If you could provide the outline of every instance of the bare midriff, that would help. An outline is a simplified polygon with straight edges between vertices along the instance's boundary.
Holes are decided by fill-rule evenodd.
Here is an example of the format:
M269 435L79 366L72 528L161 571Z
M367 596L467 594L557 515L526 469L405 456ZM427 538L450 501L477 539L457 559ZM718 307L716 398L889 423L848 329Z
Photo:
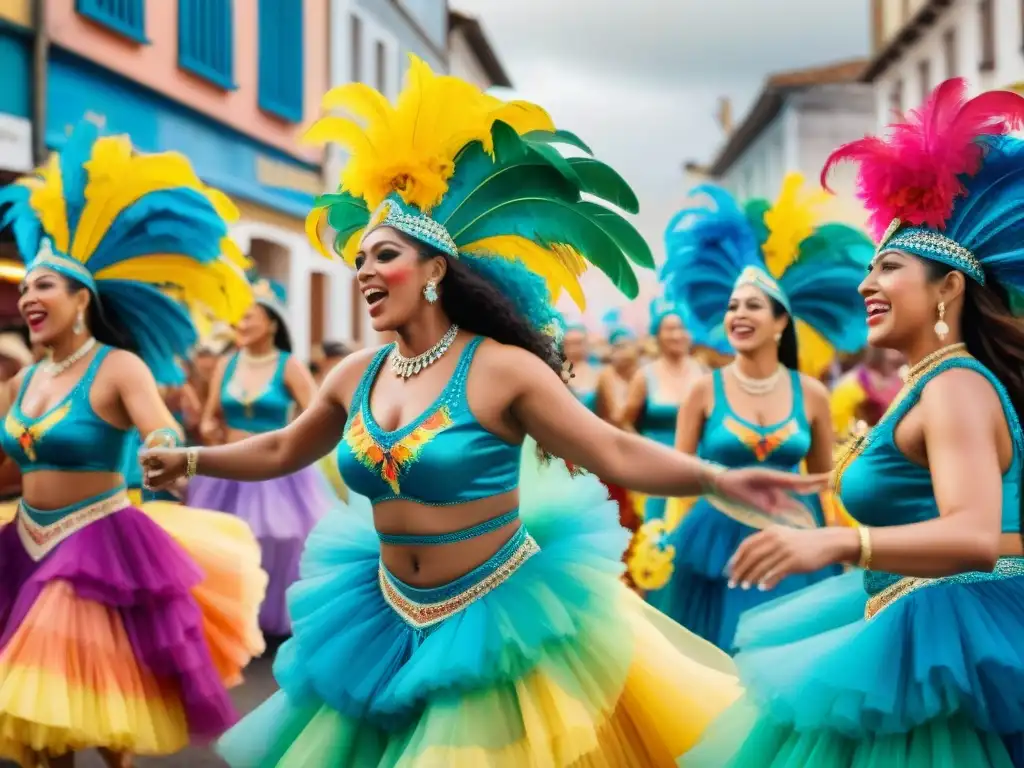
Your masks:
M124 477L118 472L107 472L85 471L81 472L41 470L22 475L22 497L27 505L42 511L57 510L112 491L124 486Z
M381 543L381 557L384 564L393 575L411 586L422 588L438 587L453 581L489 560L509 539L521 524L518 519L502 527L466 541L434 545L399 545ZM440 535L469 528L513 510L519 505L518 492L514 490L500 495L456 505L430 506L407 500L391 500L377 504L373 511L375 527L383 534L398 535Z

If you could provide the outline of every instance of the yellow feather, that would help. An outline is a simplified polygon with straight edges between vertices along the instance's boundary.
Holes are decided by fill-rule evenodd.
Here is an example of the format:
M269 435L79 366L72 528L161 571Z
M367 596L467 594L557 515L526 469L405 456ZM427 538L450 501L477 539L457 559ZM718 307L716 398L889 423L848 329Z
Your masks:
M796 331L798 347L799 367L800 371L817 379L823 374L834 359L836 354L834 347L809 325L801 320L796 320Z
M765 215L763 220L770 233L762 248L766 264L772 276L779 278L797 258L800 244L815 231L816 209L828 199L823 190L817 190L805 195L801 194L804 178L800 173L790 173L785 177L779 197Z
M323 241L323 229L326 224L326 218L327 210L324 208L313 208L308 214L305 220L305 232L310 243L314 245L319 254L329 259L333 259L334 255Z
M517 235L502 235L480 239L465 246L460 250L477 255L498 257L513 261L521 261L526 268L545 279L553 301L557 299L562 289L566 291L580 310L585 310L585 298L578 278L583 273L584 261L570 246L560 245L547 249L532 241Z
M52 240L54 249L61 253L68 253L70 234L63 191L63 183L57 154L51 154L45 166L38 170L39 179L28 185L32 190L28 202L38 216L43 228Z
M359 249L365 229L365 228L356 231L350 236L343 249L342 256L345 262L354 267L356 255Z
M328 115L317 121L306 134L306 140L316 143L337 142L352 152L341 179L342 188L365 202L372 211L391 193L398 192L406 203L428 213L446 194L456 155L469 143L480 140L488 151L492 150L491 128L495 120L503 120L520 133L536 129L555 130L551 119L540 107L523 102L505 103L458 78L433 73L425 62L411 55L406 87L394 105L356 85L343 86L326 95L323 104L324 112L341 108L363 121L364 126L351 119Z

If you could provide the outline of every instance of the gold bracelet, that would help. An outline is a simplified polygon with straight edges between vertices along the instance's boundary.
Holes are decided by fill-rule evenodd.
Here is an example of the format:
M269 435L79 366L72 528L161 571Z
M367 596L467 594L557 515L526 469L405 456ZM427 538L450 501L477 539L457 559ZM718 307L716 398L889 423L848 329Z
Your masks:
M192 479L196 474L198 466L199 450L198 448L193 447L186 450L186 468L185 475L186 479Z
M857 528L860 544L860 554L858 562L858 566L862 569L866 570L870 569L872 558L872 546L870 532L868 526L860 526Z

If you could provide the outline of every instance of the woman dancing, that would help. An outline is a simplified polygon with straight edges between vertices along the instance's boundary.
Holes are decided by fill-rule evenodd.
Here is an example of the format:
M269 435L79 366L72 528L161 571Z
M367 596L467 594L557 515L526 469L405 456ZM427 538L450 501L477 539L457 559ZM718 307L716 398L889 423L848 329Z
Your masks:
M258 281L254 287L255 300L238 324L238 352L221 359L212 381L200 426L204 440L215 438L220 430L217 414L222 414L226 442L237 442L255 434L269 433L288 424L293 406L299 413L307 409L317 388L307 368L291 354L291 337L285 320L286 310L268 281ZM310 530L334 501L326 480L315 467L303 467L284 476L253 482L207 477L197 478L189 484L187 498L190 506L233 514L246 522L261 544L262 566L270 578L266 597L260 609L260 625L267 636L286 636L291 630L285 598L286 589L299 577L299 559Z
M881 421L849 450L836 469L835 484L845 505L864 528L803 531L771 527L744 542L730 566L734 581L770 587L784 577L843 562L863 567L743 617L737 661L749 693L681 764L690 767L795 768L803 766L877 768L1020 768L1024 763L1024 659L1019 640L1024 632L1024 563L1020 555L1021 489L1024 443L1018 416L1024 406L1024 324L1011 313L1008 296L1022 288L1024 141L1004 135L1024 122L1024 99L1013 93L991 92L965 102L966 82L952 79L938 86L924 106L884 137L870 137L840 148L830 157L822 177L839 161L859 162L858 188L879 239L878 252L860 288L867 306L870 344L903 352L911 366L907 382Z
M598 475L661 494L695 491L703 482L723 493L777 509L789 505L784 492L818 482L760 470L720 473L707 464L614 428L587 411L564 385L556 338L543 332L559 322L551 289L581 298L577 277L587 260L611 275L630 296L639 290L632 266L653 263L644 241L616 211L581 196L620 202L632 194L615 172L591 157L565 159L551 144L585 145L570 133L558 132L539 106L501 102L454 78L437 75L413 58L407 87L394 106L363 84L349 84L327 95L324 106L351 109L366 121L365 127L343 117L326 117L311 129L313 138L342 138L352 153L338 193L323 196L311 219L311 232L331 226L337 251L353 264L376 331L396 331L398 343L354 354L334 370L306 413L284 429L216 449L154 450L143 454L148 477L158 485L195 472L251 480L292 471L323 456L343 436L340 465L350 489L372 500L372 519L353 510L327 515L308 541L302 578L289 593L295 635L279 652L275 672L282 689L222 741L219 750L231 766L383 766L672 765L711 715L736 695L718 671L686 659L651 622L657 621L702 662L727 670L728 659L650 611L618 581L625 537L603 488L592 476L571 477L559 464L525 468L537 475L518 483L524 436Z
M707 187L701 189L715 207L698 206L683 211L670 225L666 288L691 310L693 324L711 328L723 326L737 355L733 363L695 381L680 411L676 449L730 466L766 466L799 473L804 462L811 473L831 470L833 437L828 393L820 382L797 371L797 324L813 324L816 333L841 349L858 349L864 344L863 304L855 289L874 250L865 236L843 225L814 226L811 212L796 203L792 179L787 179L784 192L775 207L755 201L743 212L724 190ZM689 629L727 651L732 650L737 618L745 610L834 573L834 569L796 576L774 586L770 593L730 584L724 569L740 543L756 532L750 521L728 516L705 500L700 500L668 536L658 525L642 529L637 545L637 561L649 570L648 558L672 558L671 578L663 587L647 594L650 602Z
M621 422L644 436L670 447L675 443L676 426L681 399L692 383L704 373L704 368L690 354L691 338L687 330L683 310L669 302L657 301L652 303L650 331L658 350L657 358L641 367L631 380L620 415ZM650 497L645 500L644 521L664 518L667 499Z
M130 428L161 442L179 441L181 433L161 399L152 372L164 377L195 340L187 314L155 286L171 277L210 302L238 302L249 293L243 274L221 254L231 207L224 197L202 185L183 157L171 154L135 156L126 137L96 138L96 128L84 123L45 168L0 192L0 205L11 204L1 224L10 225L27 266L19 306L34 343L48 348L49 355L10 382L12 403L0 432L0 447L23 471L23 496L15 522L0 527L0 755L29 765L72 766L75 752L98 747L109 766L126 765L130 754L172 754L194 739L216 738L237 717L224 685L236 683L249 659L263 650L255 619L265 583L254 538L244 526L211 514L192 516L193 528L174 532L184 546L128 501L121 471Z

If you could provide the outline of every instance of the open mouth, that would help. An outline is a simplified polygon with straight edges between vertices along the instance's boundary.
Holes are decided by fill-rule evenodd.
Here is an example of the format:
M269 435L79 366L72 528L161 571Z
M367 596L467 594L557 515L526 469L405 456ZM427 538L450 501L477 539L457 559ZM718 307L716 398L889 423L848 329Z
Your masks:
M737 339L746 339L752 337L755 332L755 328L747 323L737 322L730 327L730 335Z
M889 303L877 300L871 300L866 303L867 321L870 326L881 322L890 311L892 306Z
M43 324L48 316L46 312L41 310L32 310L25 313L25 318L30 330L38 330Z
M367 288L363 294L371 314L376 314L381 310L382 304L388 295L386 290L375 288Z

